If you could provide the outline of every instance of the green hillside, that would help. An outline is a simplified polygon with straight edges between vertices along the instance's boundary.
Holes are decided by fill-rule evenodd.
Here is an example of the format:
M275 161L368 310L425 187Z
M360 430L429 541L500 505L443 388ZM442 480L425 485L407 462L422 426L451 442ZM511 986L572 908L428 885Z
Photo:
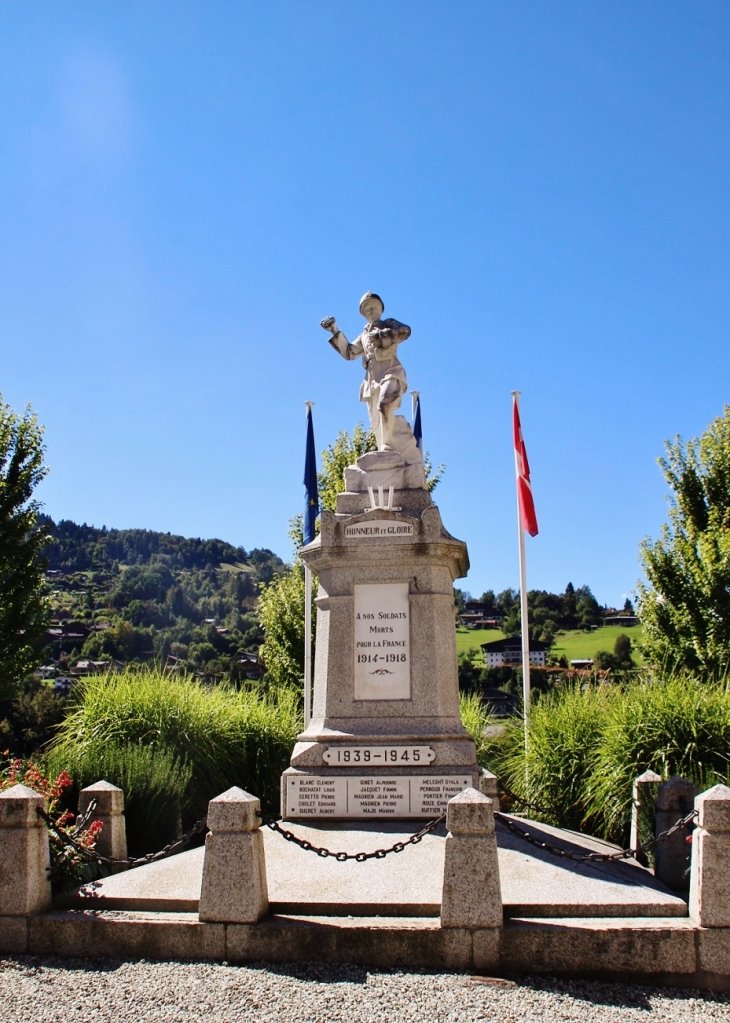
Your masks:
M249 667L246 654L256 651L264 638L255 611L260 586L284 570L284 562L269 550L256 549L248 551L217 539L190 538L147 530L98 528L65 520L58 522L44 515L38 520L51 539L46 551L48 601L51 613L46 660L61 674L73 669L77 660L148 663L154 661L208 677L235 677Z
M634 648L633 655L638 664L642 661L635 648L642 642L642 626L625 627L619 626L603 626L593 631L577 630L559 632L551 649L551 654L558 659L564 655L567 660L593 658L599 650L612 652L617 636L623 633L629 636ZM457 655L474 648L480 649L482 643L489 642L504 638L504 633L495 629L470 629L463 627L456 627Z
M551 650L552 654L558 658L564 655L567 660L593 658L599 650L612 651L617 637L622 634L628 635L632 643L634 660L641 663L636 647L642 642L642 629L639 625L630 627L620 626L604 626L591 632L576 630L558 634Z
M496 629L472 629L460 626L456 630L457 654L465 653L474 648L479 650L482 643L495 641L504 638L505 634L501 631Z

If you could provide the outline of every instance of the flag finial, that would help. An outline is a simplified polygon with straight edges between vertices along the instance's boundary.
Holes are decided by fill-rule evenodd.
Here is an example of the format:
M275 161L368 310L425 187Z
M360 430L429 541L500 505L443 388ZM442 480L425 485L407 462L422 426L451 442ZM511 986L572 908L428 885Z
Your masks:
M316 536L315 523L319 513L319 508L317 474L312 412L313 401L305 402L306 408L307 426L304 479L305 491L305 507L303 521L303 540L305 545L311 543Z

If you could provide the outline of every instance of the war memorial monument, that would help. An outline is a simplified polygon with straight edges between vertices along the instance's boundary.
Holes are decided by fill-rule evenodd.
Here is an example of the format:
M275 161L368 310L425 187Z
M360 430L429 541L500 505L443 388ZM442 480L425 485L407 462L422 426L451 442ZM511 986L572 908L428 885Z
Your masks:
M236 962L336 962L378 967L475 970L493 976L532 973L730 990L730 788L720 783L694 797L686 781L645 772L636 779L633 800L637 836L640 809L657 787L657 853L654 873L636 860L638 836L629 849L501 810L495 777L477 766L473 741L460 722L452 583L468 571L466 546L447 532L426 485L422 456L408 423L396 413L408 385L397 347L410 336L409 326L384 316L382 299L368 292L360 303L366 324L356 341L348 342L331 317L321 322L338 354L347 360L362 358L366 372L359 397L367 403L378 447L347 468L334 513L322 512L320 534L300 552L318 582L313 712L282 776L282 820L262 820L259 794L244 791L240 777L208 803L205 845L172 854L174 846L131 861L127 858L123 790L103 780L81 791L79 809L85 820L102 821L100 850L111 873L53 898L49 874L50 848L42 795L19 783L0 793L0 954L138 957Z
M316 642L312 720L295 745L290 766L282 777L282 813L285 818L433 818L443 813L450 798L469 786L479 788L482 773L476 763L475 744L460 721L454 621L453 580L466 575L469 565L466 545L449 534L427 488L422 453L404 416L395 414L408 385L397 347L411 335L409 326L383 316L384 306L378 295L368 292L359 305L366 322L360 336L350 344L331 316L322 322L336 351L347 360L362 358L365 373L359 397L368 404L371 425L379 447L345 470L345 486L334 513L322 511L320 535L300 553L318 580Z

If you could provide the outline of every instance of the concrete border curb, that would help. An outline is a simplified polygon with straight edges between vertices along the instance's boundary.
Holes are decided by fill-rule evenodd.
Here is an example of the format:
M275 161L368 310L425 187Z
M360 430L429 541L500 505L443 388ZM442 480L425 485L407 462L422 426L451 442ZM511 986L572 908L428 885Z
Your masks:
M442 928L436 918L352 918L273 915L256 924L203 923L194 913L163 913L78 910L54 911L34 917L0 917L0 953L100 958L107 957L193 960L354 963L366 966L484 971L496 975L539 974L724 991L730 990L730 928L702 928L688 918L544 918L508 920L502 929Z

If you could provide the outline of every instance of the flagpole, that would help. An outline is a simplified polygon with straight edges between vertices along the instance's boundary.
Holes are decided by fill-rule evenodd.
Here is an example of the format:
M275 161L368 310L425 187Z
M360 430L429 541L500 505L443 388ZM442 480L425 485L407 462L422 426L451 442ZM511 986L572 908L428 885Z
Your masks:
M530 679L529 632L526 567L525 532L523 525L520 501L520 489L519 485L520 469L517 450L515 449L518 542L519 556L520 594L521 612L521 637L523 681L523 709L525 736L525 742L527 743L531 689ZM511 391L519 415L519 401L520 391Z
M305 643L304 666L304 723L305 729L309 726L311 718L311 699L312 677L311 650L312 646L311 637L311 612L312 590L312 576L310 567L305 565L304 569L305 591Z
M416 407L420 391L412 391L410 392L412 401L412 425L415 419Z
M311 720L312 670L312 638L311 633L312 577L311 570L305 562L304 569L305 593L304 626L304 723L305 731ZM315 402L305 401L307 418Z

